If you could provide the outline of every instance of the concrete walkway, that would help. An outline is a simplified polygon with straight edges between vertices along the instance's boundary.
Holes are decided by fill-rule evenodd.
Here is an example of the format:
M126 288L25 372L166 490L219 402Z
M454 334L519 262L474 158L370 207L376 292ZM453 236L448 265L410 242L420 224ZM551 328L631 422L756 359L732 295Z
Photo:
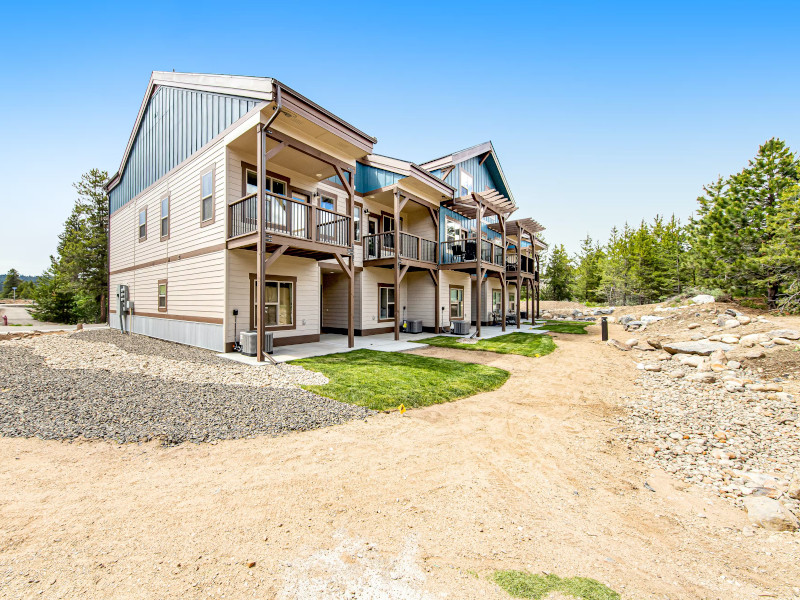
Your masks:
M276 347L272 357L276 362L285 362L297 359L353 351L351 350L366 349L387 352L400 352L427 347L423 340L438 335L431 333L410 334L400 333L400 341L395 341L393 333L386 333L367 336L355 336L355 348L347 348L347 336L338 334L321 334L319 342ZM529 325L523 325L519 330L514 326L508 325L505 332L498 326L483 326L481 330L481 339L487 339L515 332L543 334L548 332L538 328L534 329ZM235 361L253 365L257 365L255 357L250 357L234 352L217 355ZM437 334L451 337L464 337L445 334ZM474 326L470 331L474 334ZM260 364L271 364L267 362Z

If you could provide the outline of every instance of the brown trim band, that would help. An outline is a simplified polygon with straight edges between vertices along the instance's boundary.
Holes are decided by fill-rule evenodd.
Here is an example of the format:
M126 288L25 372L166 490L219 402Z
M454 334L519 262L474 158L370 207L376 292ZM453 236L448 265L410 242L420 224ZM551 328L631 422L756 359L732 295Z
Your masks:
M215 245L179 254L174 255L159 259L109 272L109 276L150 267L191 258L224 250L228 246L224 243Z
M133 311L132 316L148 317L150 318L167 319L202 323L219 324L223 324L223 319L214 317L193 316L187 315L179 315L160 313L152 313ZM109 314L116 314L116 310L111 310Z

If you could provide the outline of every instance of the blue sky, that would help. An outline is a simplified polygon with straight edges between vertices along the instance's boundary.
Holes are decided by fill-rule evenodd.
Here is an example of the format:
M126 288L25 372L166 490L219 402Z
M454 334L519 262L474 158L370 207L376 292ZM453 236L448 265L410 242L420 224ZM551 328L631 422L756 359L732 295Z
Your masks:
M46 268L74 199L71 183L93 167L116 171L152 69L274 76L380 140L376 152L419 162L492 139L522 215L534 217L546 226L545 239L574 251L586 233L604 240L611 226L669 213L688 218L704 183L740 169L766 139L777 135L799 149L797 24L800 10L794 2L567 3L403 3L320 3L251 5L189 2L81 4L79 8L48 1L4 6L5 28L0 44L4 84L0 93L0 274L10 267L35 275Z

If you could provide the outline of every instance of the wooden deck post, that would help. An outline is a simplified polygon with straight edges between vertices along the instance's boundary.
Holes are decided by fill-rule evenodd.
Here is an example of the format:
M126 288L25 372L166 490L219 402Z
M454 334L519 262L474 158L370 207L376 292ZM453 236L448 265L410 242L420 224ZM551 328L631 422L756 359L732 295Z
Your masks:
M516 316L516 321L517 329L521 329L521 313L520 309L521 301L521 278L517 276L516 283L516 300L515 304Z
M477 283L476 306L476 337L480 338L481 334L482 308L483 274L482 265L482 228L483 204L478 202L476 217L476 275Z
M257 248L256 309L257 349L256 356L257 362L262 362L264 358L263 351L264 347L265 287L265 260L264 256L265 246L265 223L264 219L265 195L265 162L266 150L265 135L263 124L259 123L257 127L257 208L256 212L257 224Z
M435 299L434 322L434 333L439 334L441 326L440 317L440 273L438 270L434 271L433 268L430 272L435 286Z
M505 332L506 330L507 302L507 282L506 277L504 273L502 273L500 278L501 282L501 319L502 331Z
M393 239L394 253L394 270L393 268L394 278L395 311L394 320L394 339L399 341L400 327L400 308L401 304L400 299L400 235L399 231L400 213L400 195L396 186L393 195L394 241Z

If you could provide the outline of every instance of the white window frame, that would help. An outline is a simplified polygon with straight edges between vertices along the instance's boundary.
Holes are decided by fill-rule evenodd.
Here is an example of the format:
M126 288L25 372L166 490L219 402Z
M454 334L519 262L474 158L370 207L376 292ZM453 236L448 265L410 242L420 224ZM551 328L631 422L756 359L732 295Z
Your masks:
M379 284L378 301L379 317L379 321L390 321L395 319L397 304L397 299L394 286L387 284ZM386 312L384 317L383 308L383 298L386 294ZM392 297L390 301L389 294L390 290L392 293ZM390 305L393 310L389 310ZM390 312L392 313L390 317Z
M169 237L170 229L170 198L167 196L161 200L160 211L160 236L162 240ZM165 212L165 206L166 208L166 215ZM166 226L166 233L165 230L165 224Z
M213 222L215 217L214 194L214 170L211 169L201 175L201 223L206 223ZM208 176L210 179L210 186L209 193L205 195L205 183ZM206 201L209 201L209 205L210 207L208 216L206 216Z
M294 281L285 281L271 280L267 279L265 282L264 304L265 308L264 320L265 318L265 327L290 327L294 326L294 306L296 301ZM288 309L288 323L281 323L281 287L288 287L291 291L291 300ZM277 300L274 302L267 301L266 288L271 284L276 284ZM268 312L267 308L275 305L276 323L268 323Z
M460 169L459 182L459 194L461 197L466 196L470 194L474 191L474 180L471 174L467 173L464 169Z
M464 289L460 287L451 287L449 288L450 320L460 320L464 318ZM453 299L453 291L457 292L457 297L455 301ZM453 315L453 307L457 306L457 314Z
M147 239L147 207L145 207L139 211L138 237L139 241L143 241Z
M362 238L361 235L361 228L363 211L363 207L358 205L354 205L354 242L360 242Z

